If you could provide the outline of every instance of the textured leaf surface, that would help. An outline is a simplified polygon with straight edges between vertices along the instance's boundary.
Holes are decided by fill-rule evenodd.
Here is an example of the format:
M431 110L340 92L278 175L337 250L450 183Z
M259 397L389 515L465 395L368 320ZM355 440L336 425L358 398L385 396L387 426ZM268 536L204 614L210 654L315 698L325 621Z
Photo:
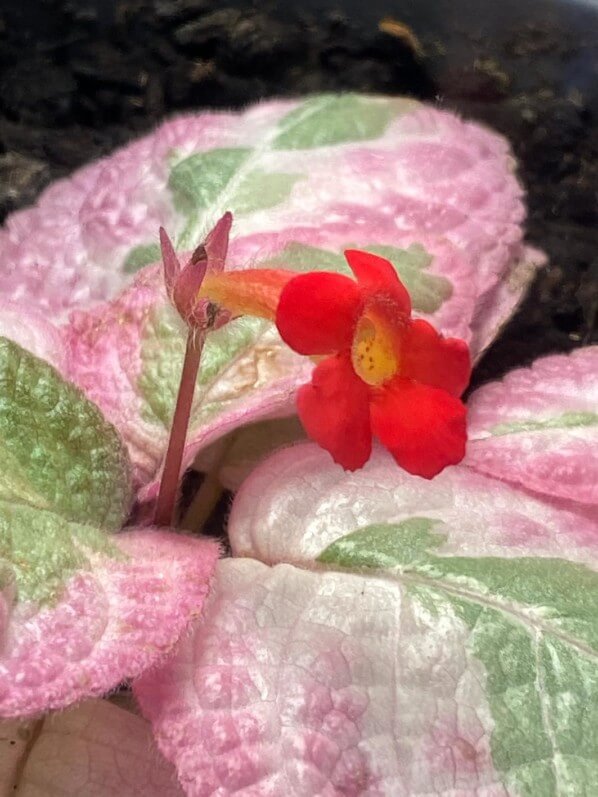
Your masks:
M157 488L158 471L165 448L183 361L186 332L176 313L166 300L158 270L141 273L132 288L108 307L74 315L66 337L69 354L69 375L102 410L108 419L118 428L128 445L137 485L148 485L146 495ZM184 463L192 462L197 450L237 427L260 418L292 414L296 386L308 379L312 366L283 345L271 324L258 319L244 318L232 322L209 336L204 350Z
M397 471L390 456L379 450L362 471L347 474L314 445L301 444L273 455L252 473L237 494L228 526L235 559L221 562L205 616L168 664L141 679L138 692L164 754L175 762L187 794L276 793L498 795L540 795L590 794L598 772L598 519L581 504L557 502L459 466L443 472L431 482Z
M166 300L158 269L151 268L139 274L132 287L113 302L90 311L75 313L64 333L68 354L68 375L101 408L108 419L116 425L128 445L138 485L147 484L144 496L149 498L157 490L157 474L163 454L177 390L187 332ZM203 358L185 463L189 464L199 449L241 424L294 413L294 390L308 379L313 363L287 349L270 323L245 317L209 335ZM412 284L419 307L437 311L429 314L447 334L469 338L468 306L472 312L475 299L470 265L451 244L422 237L418 244L411 234L397 232L393 225L378 235L378 250L392 256L398 272ZM357 232L323 225L317 230L294 229L291 267L308 268L308 257L313 254L312 266L346 271L342 253L348 242L359 245ZM255 261L266 244L270 252L290 249L285 237L276 235L255 235L234 240L229 250L231 262L280 264L285 254ZM375 246L367 236L362 246ZM326 250L325 243L335 248ZM394 247L384 241L394 241Z
M8 338L41 359L46 360L61 372L65 370L65 357L64 344L59 329L47 320L44 315L19 302L0 300L0 337Z
M544 494L596 506L598 500L598 346L580 349L567 356L556 355L540 359L529 368L513 371L501 381L483 387L472 396L469 403L470 443L468 449L467 464L479 471L526 487Z
M320 556L320 561L350 567L399 568L402 577L413 582L420 595L442 598L453 605L472 633L469 645L487 669L488 698L495 725L492 737L492 756L496 767L503 773L508 784L524 794L563 794L588 793L598 774L598 621L598 573L583 565L570 563L562 559L438 556L429 552L443 543L442 534L431 534L432 520L413 518L400 524L369 527L352 533L332 544Z
M113 297L128 281L130 272L153 259L160 223L183 245L193 248L213 221L226 209L238 216L235 232L239 242L237 266L274 257L293 242L340 253L343 244L401 247L400 231L435 255L431 244L451 243L465 262L466 279L433 267L430 273L451 280L453 301L461 301L465 327L472 322L475 297L487 299L526 256L522 243L523 206L508 147L501 138L475 125L405 99L348 94L315 96L299 101L278 101L259 104L242 113L191 114L166 123L155 132L46 190L36 207L14 214L0 234L5 265L3 276L6 296L34 303L54 318L64 318L67 312ZM505 315L513 311L509 302L501 302ZM492 320L493 328L503 320L502 314ZM492 335L492 328L484 333L484 345ZM527 282L537 258L532 256ZM492 316L485 312L480 325Z
M179 797L182 793L177 784L175 771L161 756L153 744L149 726L142 718L107 701L95 700L36 721L22 722L15 721L0 723L0 782L5 784L4 794L19 797L77 797L84 794L90 797ZM12 753L14 758L9 772L9 757Z
M68 520L90 522L99 527L113 529L121 526L130 506L131 494L128 459L120 438L113 427L105 421L98 409L49 365L6 338L0 338L0 448L3 462L0 468L4 476L0 497L18 500L19 489L23 499L38 506L49 508Z
M215 543L186 540L163 532L129 533L113 537L106 532L120 528L128 516L132 498L130 462L119 434L81 391L63 379L51 364L18 345L23 344L65 368L64 345L58 333L46 320L14 303L1 302L0 325L6 336L0 339L0 716L24 716L64 707L88 695L102 694L161 658L170 650L192 615L199 612L218 553Z
M338 144L379 138L395 116L397 101L383 103L364 97L353 95L325 95L306 100L297 108L289 113L280 127L284 128L275 136L273 143L274 148L283 150L308 149Z
M194 247L220 213L230 209L237 217L228 261L233 269L274 262L345 270L341 252L349 245L388 254L414 294L416 313L430 318L445 334L470 340L476 357L511 313L540 259L522 244L523 204L506 141L479 126L405 99L347 94L262 103L243 112L188 115L163 124L157 131L46 190L35 207L12 215L0 235L5 264L3 278L6 295L39 307L51 319L64 319L70 310L78 311L65 330L69 376L88 393L124 436L135 466L136 485L147 484L146 498L155 493L181 348L181 331L164 309L165 299L152 268L139 276L134 288L108 307L98 303L112 298L132 279L130 274L156 258L158 225L165 226L180 246ZM220 347L218 372L205 384L185 460L187 464L199 449L239 423L292 412L294 388L305 379L306 365L280 349L280 341L271 329L257 325L252 331L228 332L210 348Z
M45 566L42 558L35 560L31 551L13 550L16 555L32 557L30 568L42 568L41 578L52 583L55 569L62 567L68 576L60 590L55 590L51 601L41 602L47 595L32 591L28 584L32 574L18 572L19 560L14 570L4 564L2 572L3 625L0 658L0 717L24 716L64 707L84 697L100 695L116 686L124 679L136 676L168 653L193 615L199 612L218 553L216 543L190 539L157 530L124 532L110 538L110 548L115 547L119 555L106 551L107 543L95 529L74 529L70 527L59 532L64 536L71 532L70 559L64 562L66 545L58 540L44 539L51 557ZM58 532L57 527L41 528L37 526L30 535Z
M275 454L256 469L242 486L234 503L229 523L229 529L234 555L253 556L269 564L287 561L309 565L333 541L355 529L379 523L398 523L413 516L442 521L444 533L449 535L443 550L470 556L493 555L516 556L527 553L554 558L567 558L582 564L591 561L598 546L598 518L587 507L570 503L558 503L472 471L463 466L448 468L429 483L390 467L391 459L378 450L374 463L361 473L349 474L326 460L326 453L313 446L299 445Z
M504 794L490 761L488 731L492 724L482 695L477 662L465 656L453 660L450 645L462 645L467 631L451 619L451 610L445 620L446 646L438 644L435 629L439 619L433 612L415 607L398 583L362 579L336 572L314 574L283 564L271 569L254 560L236 559L221 561L203 622L182 642L170 664L141 678L135 688L144 713L152 720L158 744L167 758L176 762L181 784L188 795L242 795L299 794L362 795L469 794L479 787L484 794ZM471 707L459 706L455 700L455 682Z

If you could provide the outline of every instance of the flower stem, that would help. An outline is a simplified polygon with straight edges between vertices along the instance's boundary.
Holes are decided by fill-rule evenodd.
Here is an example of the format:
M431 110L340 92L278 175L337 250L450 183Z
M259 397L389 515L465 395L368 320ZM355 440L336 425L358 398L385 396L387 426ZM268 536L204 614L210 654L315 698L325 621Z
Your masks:
M165 460L155 512L154 521L156 526L172 526L178 489L181 465L186 438L196 382L204 340L204 336L193 329L189 329L187 344L177 400L171 427L168 447Z

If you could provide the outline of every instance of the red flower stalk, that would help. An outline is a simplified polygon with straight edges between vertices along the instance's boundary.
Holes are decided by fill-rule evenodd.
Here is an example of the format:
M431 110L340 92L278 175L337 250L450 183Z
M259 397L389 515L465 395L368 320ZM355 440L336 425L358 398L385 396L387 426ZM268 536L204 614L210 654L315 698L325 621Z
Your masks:
M225 213L200 246L196 248L186 265L182 268L165 229L160 228L160 239L164 269L164 276L168 296L188 327L187 345L177 400L173 417L154 518L155 524L159 526L172 526L178 488L182 459L200 361L206 333L210 330L219 328L231 318L230 312L205 299L198 299L198 294L207 273L221 273L225 264L232 218L232 213Z
M363 466L370 457L373 437L378 438L404 470L430 479L448 465L458 463L464 458L466 441L466 408L459 399L469 381L471 369L468 348L463 340L442 337L427 321L411 319L411 298L388 260L363 252L351 250L344 253L357 281L337 273L318 272L296 275L287 271L252 270L215 276L204 283L201 292L232 310L274 318L283 340L298 353L317 357L326 356L314 370L311 382L299 389L297 403L299 416L309 437L331 453L335 461L350 471Z

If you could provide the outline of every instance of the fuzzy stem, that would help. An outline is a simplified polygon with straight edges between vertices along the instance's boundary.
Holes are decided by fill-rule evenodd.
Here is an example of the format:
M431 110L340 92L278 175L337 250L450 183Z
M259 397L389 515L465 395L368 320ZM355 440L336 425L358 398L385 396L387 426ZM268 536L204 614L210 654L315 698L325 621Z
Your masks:
M196 382L204 340L204 335L200 335L196 330L189 329L185 356L176 405L171 427L169 440L155 513L154 521L156 526L172 526L178 489L181 464L187 433Z

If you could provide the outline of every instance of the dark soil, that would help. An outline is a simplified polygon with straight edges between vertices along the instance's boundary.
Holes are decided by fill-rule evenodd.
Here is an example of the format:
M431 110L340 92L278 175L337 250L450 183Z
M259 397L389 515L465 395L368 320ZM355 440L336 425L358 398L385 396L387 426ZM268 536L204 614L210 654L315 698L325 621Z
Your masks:
M32 202L45 185L155 126L162 117L187 108L239 107L264 97L343 89L412 95L459 111L465 116L485 121L509 137L520 162L520 175L529 195L528 239L549 254L550 266L539 275L526 301L476 370L476 385L547 352L567 350L598 339L598 100L598 9L593 25L568 30L570 15L530 12L531 18L503 24L497 32L476 31L467 15L460 16L452 3L453 15L415 25L417 39L394 24L378 25L384 14L345 11L363 5L353 0L338 0L336 12L325 0L310 13L304 3L275 4L190 0L4 0L0 14L0 215ZM401 21L396 2L388 1L388 11ZM546 2L544 10L561 6Z

